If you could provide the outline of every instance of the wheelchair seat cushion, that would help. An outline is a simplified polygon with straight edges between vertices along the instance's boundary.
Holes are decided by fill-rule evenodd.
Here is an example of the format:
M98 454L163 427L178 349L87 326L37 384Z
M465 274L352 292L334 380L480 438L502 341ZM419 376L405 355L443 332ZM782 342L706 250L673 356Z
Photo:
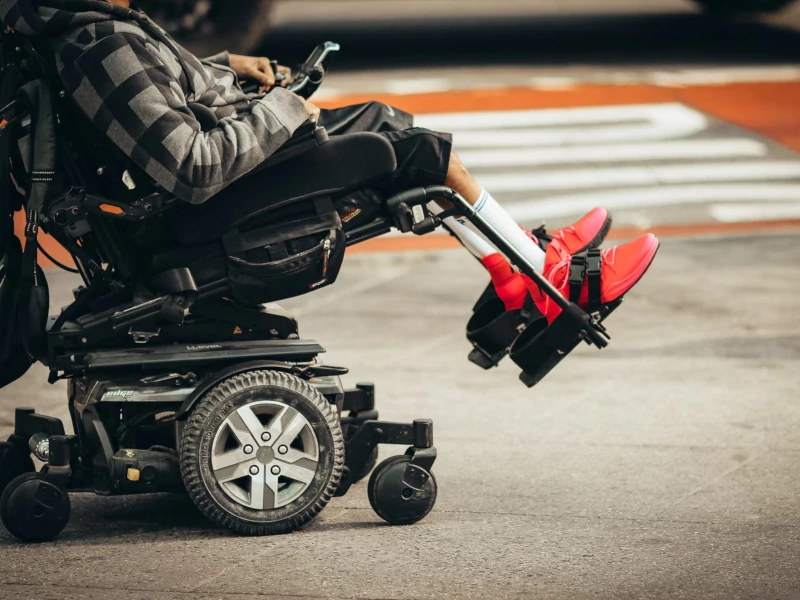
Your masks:
M174 238L181 246L195 246L219 239L229 231L255 221L269 221L269 212L316 197L334 195L361 188L391 175L398 168L392 145L382 136L370 133L356 133L331 138L329 142L310 151L270 168L263 168L235 182L202 205L185 205L175 210L171 219Z

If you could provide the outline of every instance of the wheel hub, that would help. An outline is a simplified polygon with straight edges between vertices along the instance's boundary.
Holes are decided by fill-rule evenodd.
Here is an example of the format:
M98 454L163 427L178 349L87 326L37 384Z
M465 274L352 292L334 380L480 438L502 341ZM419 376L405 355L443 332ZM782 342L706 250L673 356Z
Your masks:
M275 458L275 453L273 449L265 446L259 449L257 453L256 457L258 461L265 465L272 463Z
M253 402L240 407L228 416L217 429L212 447L211 469L218 484L231 499L248 508L261 511L279 508L293 501L307 489L316 475L319 459L319 443L311 424L299 411L281 402L270 400Z

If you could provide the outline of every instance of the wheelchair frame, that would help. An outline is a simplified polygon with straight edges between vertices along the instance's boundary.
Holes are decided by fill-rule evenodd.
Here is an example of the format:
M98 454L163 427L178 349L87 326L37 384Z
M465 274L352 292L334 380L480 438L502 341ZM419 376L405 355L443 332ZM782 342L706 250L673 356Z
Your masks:
M47 207L43 226L73 257L86 286L75 291L76 301L59 315L50 319L42 360L50 369L50 382L69 378L70 412L76 434L67 436L62 422L24 407L16 410L14 435L0 449L0 487L7 487L0 504L0 516L17 515L13 533L28 542L54 538L63 529L69 516L68 490L91 490L103 494L182 490L175 452L179 450L181 431L196 405L220 382L256 370L284 373L311 384L334 409L345 436L344 466L334 494L342 495L375 464L378 444L408 445L404 461L386 460L374 472L369 491L371 503L380 516L391 523L411 523L426 516L435 502L436 484L430 470L436 458L432 421L421 419L408 424L380 421L375 406L375 385L365 383L346 391L339 380L348 369L320 364L316 358L326 350L315 341L299 339L296 320L273 309L243 307L226 300L227 278L196 286L188 269L173 269L159 285L159 295L144 301L115 302L133 275L113 224L114 220L137 222L172 209L179 201L158 191L129 203L89 193L78 184ZM563 309L560 317L548 328L548 359L532 366L528 381L539 380L581 341L603 349L610 339L601 323L609 311L589 314L567 299L544 278L455 190L442 186L410 189L386 200L387 214L346 234L348 247L385 234L393 228L420 236L435 231L449 215L465 217ZM168 440L164 456L154 456L143 447L123 448L124 437L112 428L142 418L142 408L174 413L167 427L160 427L148 443ZM271 159L276 163L328 142L324 130L310 123L288 148ZM70 181L81 183L86 168L68 147L61 151ZM430 214L425 205L432 200L447 200L453 207L438 215ZM35 481L25 475L31 472L30 453L46 463ZM131 347L116 347L111 341L127 331ZM90 302L106 304L105 310L84 315ZM154 330L151 323L161 317L162 326ZM63 90L55 90L60 102L65 100ZM500 358L489 356L490 367Z

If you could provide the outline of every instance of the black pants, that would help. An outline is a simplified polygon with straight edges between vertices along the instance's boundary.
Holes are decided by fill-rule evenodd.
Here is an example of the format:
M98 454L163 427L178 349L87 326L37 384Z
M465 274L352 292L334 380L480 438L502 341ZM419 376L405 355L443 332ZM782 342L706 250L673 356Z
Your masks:
M447 175L452 147L452 135L413 127L413 116L399 109L377 102L370 102L365 104L349 106L331 110L321 110L320 125L324 126L330 136L336 136L359 132L371 132L383 135L392 145L396 153L398 168L392 176L372 186L388 195L419 186L443 185Z
M393 145L398 165L395 172L381 180L371 183L369 190L355 190L334 198L346 229L355 228L370 221L385 208L384 200L392 195L415 187L437 185L442 185L446 179L451 153L452 139L450 135L413 127L413 117L407 113L377 102L321 111L320 122L332 137L361 132L373 132L385 137ZM258 168L220 192L208 202L215 208L206 210L207 218L204 223L194 223L192 238L203 239L203 231L216 231L218 222L237 221L260 210L264 200L264 190L271 190L278 196L289 194L285 188L298 188L277 175L281 170L280 165L272 169Z

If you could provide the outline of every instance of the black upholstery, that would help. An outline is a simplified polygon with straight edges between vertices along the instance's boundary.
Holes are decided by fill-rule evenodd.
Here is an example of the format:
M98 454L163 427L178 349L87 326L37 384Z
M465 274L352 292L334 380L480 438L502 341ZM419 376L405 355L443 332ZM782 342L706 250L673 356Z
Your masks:
M393 173L397 167L394 151L389 142L381 136L369 132L330 138L328 143L279 165L253 173L233 184L202 205L184 205L173 211L173 234L176 242L184 246L192 246L218 239L230 230L288 204L324 195L332 195L364 187Z
M67 327L80 328L81 344L132 344L140 342L129 335L135 322L147 333L162 324L181 325L188 319L195 323L192 305L225 297L248 306L292 297L334 284L350 241L336 203L345 200L360 208L356 190L367 193L369 187L393 175L397 169L396 153L387 139L371 132L328 137L326 131L310 119L277 154L246 177L238 180L202 205L189 205L165 191L130 160L81 114L56 78L48 78L56 126L57 158L56 180L65 182L46 204L46 231L71 253L85 285L77 291L76 301L53 322L51 332ZM373 237L387 232L389 216L376 216L383 203L380 195L367 195L365 203L371 202L375 212L361 211L372 219L362 227ZM205 130L214 126L216 115L201 107L192 107ZM58 338L58 348L71 346L73 338Z

